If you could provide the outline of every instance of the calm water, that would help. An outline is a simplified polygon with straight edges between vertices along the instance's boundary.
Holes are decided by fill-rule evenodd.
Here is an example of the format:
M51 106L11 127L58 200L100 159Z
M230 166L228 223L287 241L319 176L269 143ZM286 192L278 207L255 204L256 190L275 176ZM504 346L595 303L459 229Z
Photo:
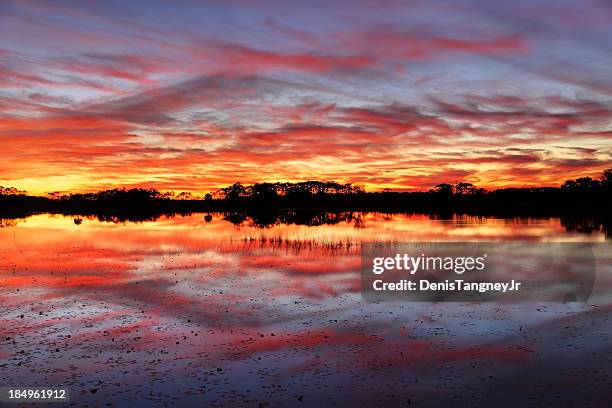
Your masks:
M612 295L610 251L598 254L597 292L588 304L365 303L360 299L359 246L364 241L580 241L609 243L609 234L598 223L529 218L513 219L458 217L442 220L423 215L353 214L328 214L307 220L310 226L218 214L165 217L137 223L45 214L0 222L0 286L0 386L69 386L74 405L151 406L163 405L202 406L433 406L441 403L462 406L484 406L491 396L502 397L501 406L601 406L609 397L612 384Z

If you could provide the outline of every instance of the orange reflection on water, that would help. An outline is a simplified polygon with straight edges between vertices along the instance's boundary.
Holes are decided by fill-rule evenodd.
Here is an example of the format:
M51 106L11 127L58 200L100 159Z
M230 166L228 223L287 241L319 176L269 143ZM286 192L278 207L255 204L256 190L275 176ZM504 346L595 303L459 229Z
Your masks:
M551 241L583 240L588 241L604 241L603 233L583 234L567 232L558 219L552 218L539 219L529 218L502 219L479 217L454 217L450 219L434 219L426 215L354 213L345 221L314 226L277 224L261 229L247 219L239 226L223 219L223 214L213 214L211 219L200 214L183 217L162 217L155 221L138 223L127 222L121 223L101 222L93 217L82 219L78 225L73 217L44 214L32 216L20 221L14 226L0 229L0 240L3 250L3 286L93 286L137 279L168 276L168 272L203 271L193 278L200 282L225 276L264 272L289 274L298 278L303 275L326 275L356 272L359 267L359 244L363 242L516 240Z
M364 242L517 240L540 241L605 241L604 231L596 230L586 234L568 230L559 219L462 217L437 219L424 215L354 213L340 216L316 216L306 220L313 225L288 224L217 214L164 217L144 222L105 222L93 217L76 217L43 214L8 223L0 231L0 245L4 253L0 265L0 330L5 338L1 355L7 377L0 380L27 383L53 377L57 382L78 388L80 384L94 384L110 391L115 382L141 384L143 395L150 395L149 384L162 378L180 389L207 367L217 376L226 375L235 388L249 383L249 389L266 389L270 384L306 372L318 372L332 365L338 373L350 370L353 382L384 369L388 381L403 381L407 370L423 371L431 364L475 365L474 361L510 365L525 364L538 349L539 333L508 338L505 334L526 325L538 326L543 319L567 314L562 310L546 315L519 307L505 309L490 305L473 305L460 312L446 305L369 305L360 301L360 244ZM243 382L232 370L235 364L253 371L269 370L271 374ZM109 391L104 397L121 405L125 402L120 394ZM452 337L437 337L440 330L452 331ZM333 381L341 383L347 378L330 374ZM206 395L221 396L219 389ZM65 370L71 365L77 377ZM303 390L310 384L297 382ZM143 384L143 369L148 374Z

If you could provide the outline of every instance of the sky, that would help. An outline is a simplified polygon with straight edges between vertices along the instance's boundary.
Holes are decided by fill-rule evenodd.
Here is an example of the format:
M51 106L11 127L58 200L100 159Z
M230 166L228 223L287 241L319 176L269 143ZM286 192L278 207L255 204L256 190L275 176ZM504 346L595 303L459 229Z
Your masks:
M612 4L609 0L447 1L312 0L307 2L272 0L50 2L0 0L0 185L17 187L33 194L93 191L108 188L137 186L202 193L237 182L325 180L356 183L373 192L387 188L403 191L426 190L438 183L466 181L487 188L560 184L566 179L587 176L597 177L612 164Z

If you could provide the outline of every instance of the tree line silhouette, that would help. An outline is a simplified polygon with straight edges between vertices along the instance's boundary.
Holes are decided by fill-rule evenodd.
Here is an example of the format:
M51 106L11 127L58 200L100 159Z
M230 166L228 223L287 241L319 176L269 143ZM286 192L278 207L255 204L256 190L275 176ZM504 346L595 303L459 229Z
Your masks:
M94 193L72 194L49 193L48 197L29 196L26 192L12 187L0 187L0 214L12 213L53 212L69 214L134 214L146 219L157 214L198 212L205 211L256 213L295 210L363 211L444 213L537 215L609 213L612 209L612 169L606 169L600 179L585 177L567 181L559 187L504 188L489 191L466 182L452 184L442 183L425 192L398 192L387 190L380 192L366 192L362 187L347 183L312 181L293 183L259 183L248 185L236 183L200 197L188 192L161 192L152 188L110 189Z

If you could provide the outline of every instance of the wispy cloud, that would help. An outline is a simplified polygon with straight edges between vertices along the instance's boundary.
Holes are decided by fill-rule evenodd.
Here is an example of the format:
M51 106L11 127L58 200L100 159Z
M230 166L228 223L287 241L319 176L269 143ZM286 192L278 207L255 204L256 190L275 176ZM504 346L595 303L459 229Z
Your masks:
M612 63L609 25L603 24L612 11L601 1L551 3L544 1L494 7L467 2L347 2L323 2L315 9L276 1L245 3L238 9L222 1L177 7L155 2L146 6L154 12L143 16L136 6L37 1L12 3L0 10L0 135L5 157L0 165L0 182L36 192L50 190L96 189L114 184L164 186L178 185L198 192L236 181L291 180L320 178L363 183L368 188L425 189L438 182L465 180L488 186L554 184L578 175L596 175L610 163L612 83L606 69Z

